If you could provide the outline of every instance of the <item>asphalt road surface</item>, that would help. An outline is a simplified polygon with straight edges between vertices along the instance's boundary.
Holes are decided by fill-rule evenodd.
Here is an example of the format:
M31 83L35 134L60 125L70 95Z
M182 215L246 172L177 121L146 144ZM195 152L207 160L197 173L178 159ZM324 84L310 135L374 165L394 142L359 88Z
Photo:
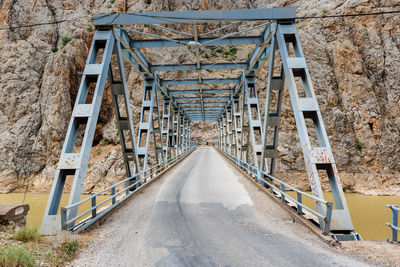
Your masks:
M288 214L246 179L212 148L199 148L172 170L108 218L105 224L93 230L100 235L71 265L76 266L367 266L365 262L345 255L323 243L303 226L292 221Z

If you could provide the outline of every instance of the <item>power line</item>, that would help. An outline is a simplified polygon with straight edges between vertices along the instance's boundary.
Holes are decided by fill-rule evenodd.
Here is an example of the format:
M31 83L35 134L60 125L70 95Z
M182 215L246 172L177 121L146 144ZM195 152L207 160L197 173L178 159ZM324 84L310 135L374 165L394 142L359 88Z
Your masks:
M87 16L83 16L74 19L70 19L60 20L56 21L39 23L22 25L15 26L1 27L0 26L0 30L10 30L22 28L34 27L46 25L53 25L60 24L66 22L75 22L79 19L88 17Z
M40 23L24 25L14 26L4 27L0 28L0 30L11 30L21 28L33 27L45 25L59 24L64 22L71 21L69 20L59 20L61 21L56 21L50 22Z
M330 15L314 16L310 16L296 17L295 19L301 20L304 19L315 19L338 18L348 17L367 16L371 16L391 14L399 14L400 10L396 10L392 11L388 11L376 12L367 13L347 14ZM76 20L85 17L81 17L71 20L60 20L56 21L39 23L22 25L5 27L0 27L0 31L3 30L10 30L22 28L34 27L46 25L51 25L60 24L66 22L75 22ZM168 19L174 19L197 20L193 18L167 17L154 15L150 15L138 13L132 14L133 15L148 17L156 18L163 19L161 18ZM216 20L214 19L203 19L206 20ZM109 15L104 14L105 17ZM170 22L175 22L174 20Z
M348 17L367 16L383 15L388 14L396 14L400 13L400 10L396 10L394 11L386 11L378 12L366 13L348 14L329 15L315 16L310 16L296 17L296 19L316 19L335 18Z

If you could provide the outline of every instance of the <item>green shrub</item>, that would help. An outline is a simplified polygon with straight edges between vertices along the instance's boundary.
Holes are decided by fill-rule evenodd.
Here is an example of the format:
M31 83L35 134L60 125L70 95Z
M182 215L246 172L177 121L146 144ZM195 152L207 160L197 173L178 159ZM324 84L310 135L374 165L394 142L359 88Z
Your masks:
M209 59L210 57L208 53L205 53L204 56L204 58Z
M236 55L237 51L237 48L235 47L231 47L233 48L229 48L231 49L229 50L232 55Z
M217 55L215 51L212 51L210 52L211 56L216 56Z
M116 0L110 0L110 2L112 5L115 1Z
M75 241L67 241L65 245L65 251L70 258L74 258L77 250L79 246L79 244L77 240L73 240Z
M222 53L224 51L220 48L219 48L217 49L216 50L217 53Z
M62 45L64 46L71 41L71 37L65 36L63 36L62 39Z
M297 29L301 29L305 27L305 24L303 24L299 26L298 25Z
M151 0L145 0L146 4L149 4L147 5L151 4Z
M50 50L54 53L58 51L58 48L57 47L54 47Z
M326 9L324 9L321 11L323 16L325 16L330 12Z
M34 241L38 241L41 239L41 235L39 233L38 229L35 227L24 227L16 233L14 234L13 239L24 242Z
M87 23L86 26L88 31L91 32L92 30L92 24L91 23Z
M355 147L356 149L361 151L362 150L362 146L361 142L357 139L355 141Z
M16 247L4 246L0 251L0 266L8 266L27 267L34 266L35 264L35 259L33 255L28 251L21 247Z

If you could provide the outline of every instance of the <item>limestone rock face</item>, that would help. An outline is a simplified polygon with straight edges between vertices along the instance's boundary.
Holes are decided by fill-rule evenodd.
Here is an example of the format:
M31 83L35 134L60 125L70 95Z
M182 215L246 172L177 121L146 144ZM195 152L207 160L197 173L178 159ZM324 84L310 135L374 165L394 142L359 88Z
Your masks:
M95 13L255 8L295 6L299 17L400 10L400 2L396 0L349 0L345 1L333 0L270 1L260 0L203 0L199 1L179 0L152 1L136 0L99 1L75 0L17 1L5 0L1 3L0 34L0 192L8 192L18 189L21 184L29 184L32 191L48 191L51 185L82 74L94 29L91 19ZM358 17L313 19L302 19L297 21L300 37L334 155L346 190L355 192L400 194L400 50L400 18L396 14ZM104 96L85 186L85 192L96 191L124 177L124 169L109 89ZM280 132L279 158L276 176L289 181L294 185L307 189L308 184L304 169L304 164L288 95L285 91ZM139 120L143 80L126 64L126 71L134 122ZM216 123L193 123L192 136L200 142L217 140ZM159 50L146 56L158 59L166 63L183 63L186 59L186 52L172 49L166 54ZM260 101L264 102L266 86L266 70L261 70L257 78L257 83ZM28 24L49 23L33 27L19 27ZM326 180L323 185L329 187ZM265 108L262 102L261 111Z

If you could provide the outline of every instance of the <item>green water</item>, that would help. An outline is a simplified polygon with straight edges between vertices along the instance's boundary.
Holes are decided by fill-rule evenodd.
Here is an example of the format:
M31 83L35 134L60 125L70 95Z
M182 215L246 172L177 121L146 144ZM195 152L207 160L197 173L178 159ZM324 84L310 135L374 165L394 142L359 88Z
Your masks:
M41 224L48 198L48 194L27 193L24 204L29 204L30 208L27 218L27 226L35 226L40 228ZM0 194L0 204L19 204L23 203L24 197L24 193L11 193L9 194ZM90 207L91 203L90 200L79 207L78 214L86 210ZM60 206L66 206L68 202L69 194L64 194L62 197ZM110 196L102 195L104 196L96 196L98 202L99 202L105 199ZM82 195L81 200L87 197L91 195Z
M356 231L361 234L364 240L384 240L390 237L389 227L384 224L390 221L391 214L389 209L384 206L387 204L400 205L400 196L371 196L359 194L354 194L348 193L346 197L353 223ZM30 193L26 195L25 203L30 204L30 210L27 219L27 225L40 227L44 211L48 198L48 194L36 194ZM13 193L9 194L0 194L0 203L5 204L17 204L22 203L24 196L22 193ZM61 201L61 206L65 206L67 204L69 195L64 195ZM314 207L312 200L304 197L303 201L310 207ZM331 201L333 200L331 193L325 193L324 195L326 200ZM89 208L90 203L85 203L79 210L79 212ZM109 196L99 196L97 201L101 201ZM87 197L89 195L83 195L82 199ZM288 193L295 196L292 191Z

